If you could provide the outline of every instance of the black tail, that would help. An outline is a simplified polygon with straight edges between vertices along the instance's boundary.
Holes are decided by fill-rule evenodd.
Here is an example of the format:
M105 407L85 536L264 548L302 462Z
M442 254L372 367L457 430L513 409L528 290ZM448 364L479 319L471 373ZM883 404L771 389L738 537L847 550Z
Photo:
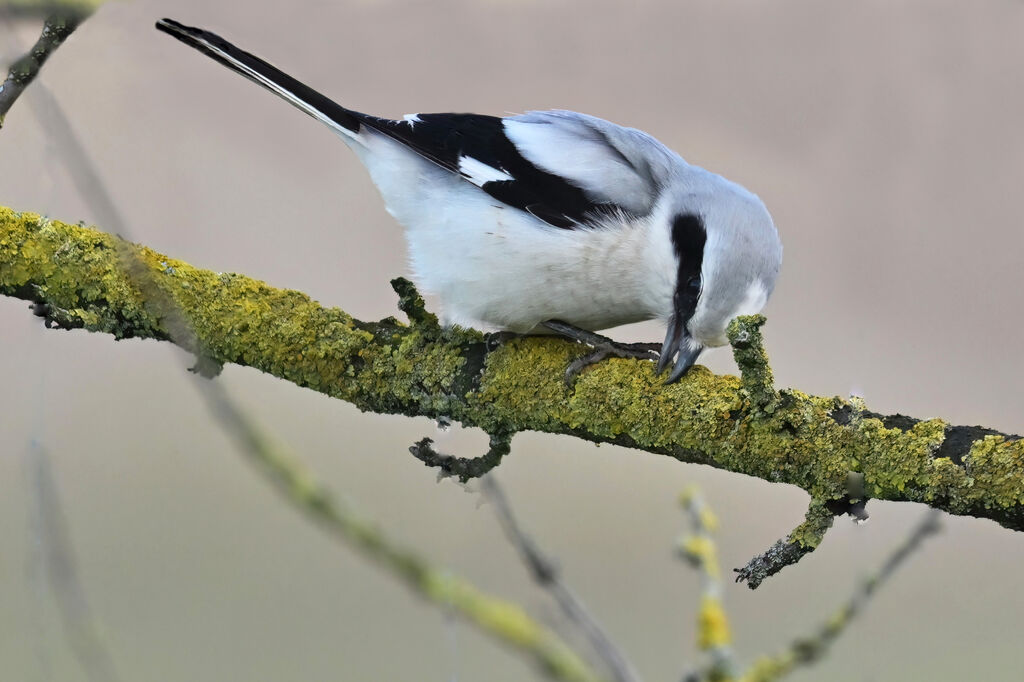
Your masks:
M209 56L213 59L281 97L304 112L332 127L351 133L358 133L360 129L358 114L343 107L263 60L235 46L214 33L200 29L183 25L173 20L165 18L156 22L156 28Z

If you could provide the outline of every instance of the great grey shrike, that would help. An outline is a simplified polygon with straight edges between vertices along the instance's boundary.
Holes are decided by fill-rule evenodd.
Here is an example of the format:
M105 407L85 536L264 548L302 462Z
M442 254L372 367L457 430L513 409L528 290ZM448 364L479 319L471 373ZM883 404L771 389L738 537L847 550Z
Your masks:
M705 347L727 344L726 327L733 317L760 312L773 289L782 261L782 244L762 200L736 183L687 162L648 134L572 111L536 111L505 117L458 113L413 114L395 121L349 110L215 34L164 18L156 27L267 89L328 126L358 155L383 197L389 212L405 227L414 278L421 288L440 297L445 322L521 333L552 330L598 345L597 357L632 354L591 331L654 318L666 320L667 330L658 360L658 373L673 364L667 383L683 377Z

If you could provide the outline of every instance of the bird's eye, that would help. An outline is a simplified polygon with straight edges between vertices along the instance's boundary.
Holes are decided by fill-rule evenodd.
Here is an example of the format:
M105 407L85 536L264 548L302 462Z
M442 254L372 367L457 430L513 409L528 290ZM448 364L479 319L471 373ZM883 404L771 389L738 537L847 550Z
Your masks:
M701 286L701 279L698 275L690 278L687 283L687 287L690 292L695 293L699 293Z

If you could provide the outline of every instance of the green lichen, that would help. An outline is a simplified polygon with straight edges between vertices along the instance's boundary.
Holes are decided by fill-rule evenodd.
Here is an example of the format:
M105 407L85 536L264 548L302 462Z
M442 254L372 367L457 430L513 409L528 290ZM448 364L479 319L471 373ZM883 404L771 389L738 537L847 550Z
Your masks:
M436 315L426 310L425 302L411 281L402 277L391 280L391 285L399 297L398 306L408 317L412 324L428 329L439 334L441 329Z
M883 499L923 502L954 513L981 516L998 516L1002 524L1017 530L1024 527L1024 440L1007 440L1001 436L986 436L974 442L962 465L934 455L944 438L949 424L939 419L918 422L906 431L896 428L887 429L879 419L865 419L859 429L858 443L868 496Z
M773 411L778 399L774 386L774 379L764 347L761 329L767 319L761 315L735 317L728 326L727 334L737 364L741 369L741 385L753 408L769 414Z
M387 342L376 344L375 335L338 308L325 308L300 292L276 289L244 275L210 272L97 231L0 208L0 290L8 294L30 291L32 297L61 312L59 321L120 337L171 338L166 307L180 312L197 343L217 362L247 365L334 396L375 406L366 396L389 400L394 411L443 410L462 359L458 346L435 343L435 336L397 324L383 331ZM169 307L152 304L157 295L167 298ZM183 345L191 345L188 340L176 338Z
M786 540L790 543L806 550L812 550L818 547L822 541L826 533L832 526L835 516L827 507L823 501L813 499L810 504L804 521L791 532Z
M908 486L923 491L927 486L933 462L932 455L944 438L945 423L940 420L923 421L916 424L906 432L897 428L886 429L879 419L866 419L861 425L859 430L864 442L868 445L861 459L862 470L865 475L868 496L886 498L905 493Z
M488 353L482 335L472 330L440 329L412 287L400 284L402 305L411 318L409 326L390 318L375 322L358 321L337 308L324 307L300 292L278 289L242 275L206 271L97 231L0 208L0 293L33 300L56 324L125 337L171 339L216 363L241 363L345 400L369 411L448 418L495 434L532 430L574 435L597 442L611 442L797 486L822 502L846 497L849 472L863 473L867 497L924 502L951 512L989 517L1015 529L1024 525L1024 443L991 436L976 441L962 464L934 456L948 426L940 420L920 422L908 429L888 428L878 419L866 418L860 402L810 396L795 390L775 391L761 340L762 317L740 318L729 327L742 377L718 376L697 365L679 383L665 386L649 361L613 358L586 369L571 388L562 381L566 365L585 349L557 338L525 338L506 342ZM176 326L176 315L189 332L183 335Z
M803 523L797 526L787 537L776 542L769 549L753 558L744 566L736 570L738 582L745 582L750 589L757 589L764 580L774 575L787 566L795 563L817 548L832 525L835 513L829 509L828 500L812 499Z

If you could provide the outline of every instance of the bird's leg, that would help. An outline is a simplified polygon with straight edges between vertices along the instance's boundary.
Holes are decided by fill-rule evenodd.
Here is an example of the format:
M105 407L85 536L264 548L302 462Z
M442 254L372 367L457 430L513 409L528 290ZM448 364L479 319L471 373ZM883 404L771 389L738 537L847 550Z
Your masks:
M571 386L578 374L587 367L610 357L643 359L657 361L660 356L658 352L662 344L642 343L621 343L604 336L558 320L550 320L540 323L545 327L567 338L592 347L593 351L573 360L566 369L565 376L566 383Z

